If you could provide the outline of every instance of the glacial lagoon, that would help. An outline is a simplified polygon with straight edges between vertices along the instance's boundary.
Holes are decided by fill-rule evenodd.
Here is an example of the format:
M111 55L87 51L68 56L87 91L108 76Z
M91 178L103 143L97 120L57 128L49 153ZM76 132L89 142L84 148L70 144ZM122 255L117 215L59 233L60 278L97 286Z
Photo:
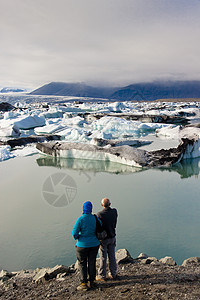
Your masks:
M36 154L32 156L15 158L0 163L0 184L1 188L0 213L0 269L16 270L52 266L59 264L70 265L75 262L75 242L70 234L76 219L82 214L82 204L87 200L92 200L94 207L93 212L97 212L101 209L100 200L105 196L110 198L113 207L117 207L119 216L117 230L117 249L127 248L133 257L137 257L142 251L151 256L161 258L167 255L173 257L179 265L185 259L192 256L199 256L200 242L199 236L200 220L200 186L199 181L200 159L188 160L171 168L155 169L148 169L132 168L118 164L76 160L58 160ZM69 188L63 185L49 185L49 182L60 177L68 181ZM65 192L64 203L51 198L55 195L61 195Z

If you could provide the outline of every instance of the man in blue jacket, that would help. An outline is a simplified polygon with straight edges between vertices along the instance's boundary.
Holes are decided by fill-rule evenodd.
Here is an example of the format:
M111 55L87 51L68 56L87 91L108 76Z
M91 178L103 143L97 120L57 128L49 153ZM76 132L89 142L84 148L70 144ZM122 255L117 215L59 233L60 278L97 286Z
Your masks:
M87 273L89 276L90 288L94 287L94 282L96 275L96 258L99 248L100 242L97 238L96 233L96 219L92 212L92 204L89 200L83 204L83 212L82 216L78 218L76 222L72 231L72 235L75 240L77 240L76 247L76 255L79 262L81 279L81 284L77 288L77 290L81 290L85 291L89 288L87 284L88 282Z

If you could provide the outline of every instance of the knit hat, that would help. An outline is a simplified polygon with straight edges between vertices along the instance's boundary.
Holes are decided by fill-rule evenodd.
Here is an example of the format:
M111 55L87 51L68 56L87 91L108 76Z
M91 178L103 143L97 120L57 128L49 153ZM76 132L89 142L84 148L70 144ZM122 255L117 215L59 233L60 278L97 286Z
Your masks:
M90 201L86 201L83 205L83 213L88 214L92 212L92 203Z

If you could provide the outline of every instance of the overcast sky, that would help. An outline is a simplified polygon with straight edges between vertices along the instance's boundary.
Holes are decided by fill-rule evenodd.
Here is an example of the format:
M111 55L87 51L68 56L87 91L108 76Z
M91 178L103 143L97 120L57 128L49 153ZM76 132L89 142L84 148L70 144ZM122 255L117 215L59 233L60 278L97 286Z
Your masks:
M0 86L14 86L35 88L52 81L98 83L106 83L114 85L123 85L136 82L163 79L200 79L200 0L56 0L0 0Z

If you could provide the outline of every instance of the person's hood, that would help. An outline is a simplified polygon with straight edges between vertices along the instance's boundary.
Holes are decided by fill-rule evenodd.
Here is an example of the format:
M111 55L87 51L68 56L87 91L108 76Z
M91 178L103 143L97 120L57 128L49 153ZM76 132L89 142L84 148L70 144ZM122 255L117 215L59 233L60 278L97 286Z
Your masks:
M84 203L83 206L83 213L87 214L92 212L92 203L89 201L88 201Z

